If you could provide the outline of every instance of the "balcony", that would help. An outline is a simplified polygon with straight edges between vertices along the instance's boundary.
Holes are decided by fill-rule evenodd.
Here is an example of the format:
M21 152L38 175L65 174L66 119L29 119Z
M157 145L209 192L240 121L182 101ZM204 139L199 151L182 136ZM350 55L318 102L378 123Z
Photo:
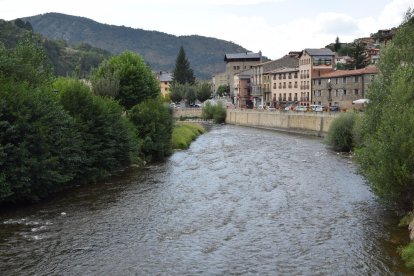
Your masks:
M261 86L257 85L253 85L252 88L253 88L252 91L252 96L262 96L263 94L263 88Z

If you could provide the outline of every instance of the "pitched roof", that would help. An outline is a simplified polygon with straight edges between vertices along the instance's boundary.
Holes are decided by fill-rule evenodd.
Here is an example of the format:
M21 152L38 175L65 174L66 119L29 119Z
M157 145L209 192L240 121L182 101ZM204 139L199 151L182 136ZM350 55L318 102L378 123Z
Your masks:
M159 81L162 82L170 82L174 79L173 78L172 74L165 72L160 72L160 74L158 76Z
M262 63L255 65L256 66L262 66L263 68L263 72L267 72L278 69L283 67L290 68L296 67L299 65L299 61L297 57L293 56L286 55L281 58L274 60Z
M299 71L299 68L298 67L288 68L284 67L280 67L280 68L266 72L265 73L273 74L276 73L284 73L295 72Z
M354 76L366 74L377 74L379 69L375 66L369 66L361 69L351 70L338 70L326 72L325 73L321 72L320 76L317 76L318 72L313 72L312 77L316 79L321 78L321 79L326 78L342 77L349 76Z
M235 60L255 60L259 61L261 58L261 52L257 53L249 52L245 52L243 53L237 53L225 54L224 61Z
M307 48L303 51L306 52L312 56L331 56L336 54L329 49L327 48L313 49Z

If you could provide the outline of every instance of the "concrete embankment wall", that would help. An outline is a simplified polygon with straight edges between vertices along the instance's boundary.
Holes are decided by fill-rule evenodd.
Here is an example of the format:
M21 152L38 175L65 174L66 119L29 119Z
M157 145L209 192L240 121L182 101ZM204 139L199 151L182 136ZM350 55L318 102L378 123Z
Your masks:
M272 129L290 132L308 134L319 136L324 136L328 131L333 120L337 117L338 113L315 113L313 112L299 113L291 111L258 111L248 110L228 109L227 112L226 123L231 124L261 128Z
M182 116L183 117L201 117L202 108L179 108L177 109L173 109L173 117L178 118Z

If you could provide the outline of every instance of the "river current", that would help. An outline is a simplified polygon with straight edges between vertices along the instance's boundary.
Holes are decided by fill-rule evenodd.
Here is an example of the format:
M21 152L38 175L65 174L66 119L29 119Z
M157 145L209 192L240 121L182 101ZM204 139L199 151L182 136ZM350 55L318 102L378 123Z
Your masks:
M143 169L131 168L106 181L85 187L79 187L56 196L48 201L14 210L0 212L0 269L3 275L408 275L395 250L408 233L397 229L394 214L376 199L359 175L352 159L335 153L328 149L321 139L242 127L225 125L215 127L194 141L189 150L176 152L164 163L151 165Z

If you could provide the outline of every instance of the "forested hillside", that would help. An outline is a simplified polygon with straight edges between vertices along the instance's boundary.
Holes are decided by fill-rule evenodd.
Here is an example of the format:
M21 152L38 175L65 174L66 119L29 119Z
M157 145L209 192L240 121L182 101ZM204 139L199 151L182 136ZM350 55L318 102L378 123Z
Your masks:
M96 47L104 49L114 54L129 50L139 53L154 70L159 70L172 71L175 65L175 60L181 45L183 46L190 63L197 77L203 79L209 79L216 73L222 72L226 69L223 59L225 53L248 51L246 49L234 43L214 38L198 36L177 36L155 31L149 31L121 26L102 24L86 18L56 13L49 13L25 18L23 20L30 22L33 27L34 31L39 33L50 39L60 40L64 40L71 44L75 44L86 43Z
M20 20L8 21L0 20L0 44L2 43L6 49L13 48L21 41L28 39L34 41L42 47L43 47L49 61L53 68L54 74L62 76L72 75L74 74L80 77L84 77L90 73L91 69L97 67L103 60L111 55L108 51L96 48L84 43L70 46L65 40L56 40L45 38L38 34L32 33L32 28L31 24Z

